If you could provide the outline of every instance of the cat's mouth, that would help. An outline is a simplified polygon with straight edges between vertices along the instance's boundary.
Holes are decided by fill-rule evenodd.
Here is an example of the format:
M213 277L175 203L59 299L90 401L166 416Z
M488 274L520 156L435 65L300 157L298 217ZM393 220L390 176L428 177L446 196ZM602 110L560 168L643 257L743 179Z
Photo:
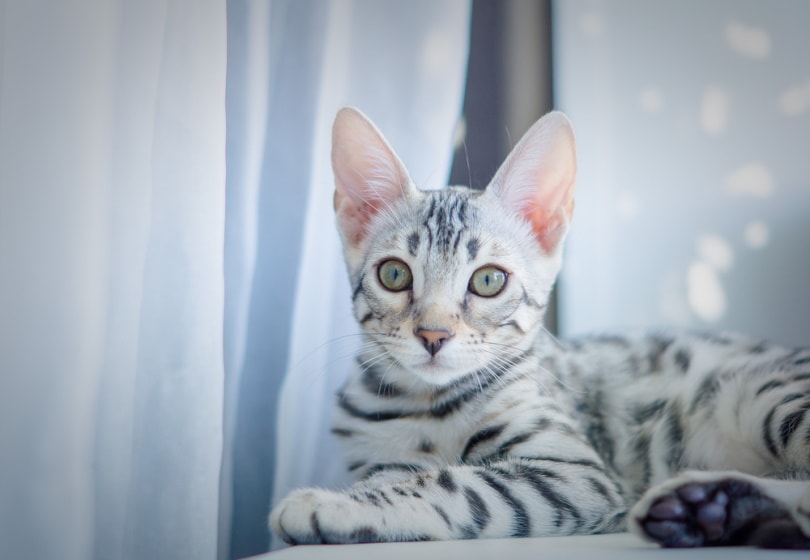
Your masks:
M449 369L449 366L440 358L436 356L431 356L431 357L421 364L420 363L420 368L430 371L432 370L443 371Z
M415 374L427 382L434 385L443 385L452 381L464 373L458 367L450 363L445 357L437 355L438 356L432 356L412 368Z

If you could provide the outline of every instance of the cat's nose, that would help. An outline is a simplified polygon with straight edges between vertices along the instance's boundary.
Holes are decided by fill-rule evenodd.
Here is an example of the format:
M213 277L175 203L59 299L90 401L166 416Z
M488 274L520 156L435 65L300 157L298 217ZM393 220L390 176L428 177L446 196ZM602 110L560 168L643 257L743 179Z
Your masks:
M444 343L452 337L454 333L446 329L437 329L415 328L414 333L418 338L422 340L424 346L431 356L435 356L442 347Z

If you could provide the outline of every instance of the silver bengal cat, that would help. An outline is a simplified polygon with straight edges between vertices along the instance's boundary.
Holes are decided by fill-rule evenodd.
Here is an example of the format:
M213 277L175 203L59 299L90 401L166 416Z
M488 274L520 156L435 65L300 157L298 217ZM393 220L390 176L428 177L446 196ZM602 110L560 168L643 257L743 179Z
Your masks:
M398 157L372 123L358 110L341 109L333 128L334 205L353 292L351 296L364 341L355 369L337 396L333 433L343 444L347 467L360 481L343 491L301 488L282 500L270 514L271 529L289 543L335 543L588 534L630 530L663 546L682 547L745 544L785 548L810 548L810 349L788 348L737 336L681 332L658 332L557 341L543 327L544 311L562 260L562 246L572 215L576 165L574 135L567 117L555 111L540 119L514 148L485 191L453 186L439 191L418 191Z

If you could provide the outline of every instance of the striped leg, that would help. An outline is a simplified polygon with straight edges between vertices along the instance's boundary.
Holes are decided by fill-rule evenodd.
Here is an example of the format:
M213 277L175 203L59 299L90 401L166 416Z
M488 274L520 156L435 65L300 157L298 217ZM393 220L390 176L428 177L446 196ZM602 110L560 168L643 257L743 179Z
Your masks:
M763 412L758 425L751 426L751 430L759 429L765 449L770 456L780 464L780 469L798 468L810 471L810 373L804 371L784 373L762 383L757 386L750 407ZM810 356L797 359L798 365L806 370L810 361Z
M810 548L810 400L810 354L805 350L787 352L775 357L763 356L760 363L749 360L748 370L728 369L728 380L718 376L708 377L699 387L693 402L703 406L710 402L711 420L694 426L687 448L694 464L725 468L751 469L755 472L773 472L766 479L731 471L691 471L650 489L630 512L630 527L637 533L664 546L682 547L751 544L773 548ZM778 480L783 474L793 473L798 480Z
M685 447L682 466L710 470L734 469L757 474L795 470L810 472L810 350L775 349L761 354L738 356L720 368L707 373L700 383L692 383L692 392L685 401Z
M625 510L624 502L613 481L597 466L566 464L565 474L542 461L510 459L495 462L488 466L454 466L439 470L408 475L398 482L383 482L384 476L378 476L355 485L343 493L309 488L294 492L276 507L270 517L270 527L290 544L338 543L552 535L601 532L613 529L623 521Z

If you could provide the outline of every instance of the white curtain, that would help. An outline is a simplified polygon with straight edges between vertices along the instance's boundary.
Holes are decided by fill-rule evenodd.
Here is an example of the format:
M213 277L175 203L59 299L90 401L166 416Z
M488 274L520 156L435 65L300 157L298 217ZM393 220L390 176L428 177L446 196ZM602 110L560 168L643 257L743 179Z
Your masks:
M222 350L226 14L224 3L206 0L1 0L0 7L0 392L0 559L215 558L217 549L218 491L222 438L223 359Z
M453 133L461 112L467 60L470 10L469 0L403 2L367 0L318 1L302 0L266 2L256 1L229 4L228 230L226 260L230 274L226 294L226 355L229 411L226 421L235 446L234 462L223 466L233 477L234 538L240 541L250 538L241 533L266 531L267 508L294 487L305 485L336 486L345 482L343 466L328 432L334 393L349 369L358 340L350 308L350 292L332 214L333 179L330 164L331 124L339 107L357 105L379 125L422 188L439 188L447 182L453 149ZM263 455L272 489L260 477ZM247 543L235 542L235 551L254 552Z
M249 516L267 547L266 519L273 484L276 497L298 484L336 485L340 479L326 429L332 393L349 366L355 337L336 342L341 333L354 333L344 270L331 215L330 126L339 106L357 104L380 125L422 186L439 187L446 180L463 92L470 5L468 0L401 2L354 1L0 0L0 441L0 558L225 558L237 550L229 545L232 526ZM256 457L261 468L241 488L258 496L255 511L233 498L242 474L236 463ZM266 454L246 436L252 430L270 444Z

